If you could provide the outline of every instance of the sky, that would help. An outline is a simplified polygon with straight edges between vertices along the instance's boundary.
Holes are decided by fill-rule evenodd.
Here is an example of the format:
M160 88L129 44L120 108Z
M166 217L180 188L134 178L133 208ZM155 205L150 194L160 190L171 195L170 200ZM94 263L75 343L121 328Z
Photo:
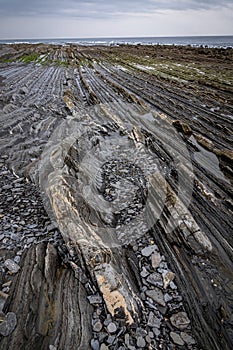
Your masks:
M126 0L17 0L0 0L0 39L73 38L116 37L162 36L215 35L233 35L233 0L138 0L134 1Z

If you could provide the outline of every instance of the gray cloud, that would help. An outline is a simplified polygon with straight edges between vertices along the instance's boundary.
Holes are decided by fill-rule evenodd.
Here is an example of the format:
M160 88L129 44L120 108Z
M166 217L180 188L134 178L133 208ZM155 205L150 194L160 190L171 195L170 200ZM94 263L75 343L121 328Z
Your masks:
M138 0L134 1L126 0L118 0L114 1L104 0L0 0L0 16L14 16L19 17L26 16L42 16L90 18L108 17L117 16L129 13L142 14L146 14L163 10L188 10L192 9L196 10L226 7L231 4L233 4L233 0L153 0Z

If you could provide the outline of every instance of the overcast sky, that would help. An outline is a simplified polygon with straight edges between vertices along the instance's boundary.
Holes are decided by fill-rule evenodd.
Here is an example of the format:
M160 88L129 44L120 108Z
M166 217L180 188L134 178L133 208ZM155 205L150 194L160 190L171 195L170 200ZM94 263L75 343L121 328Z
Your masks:
M206 35L222 35L233 34L233 0L138 0L134 1L126 0L117 0L117 1L105 0L0 0L0 39L50 38L114 37L129 36L163 36Z

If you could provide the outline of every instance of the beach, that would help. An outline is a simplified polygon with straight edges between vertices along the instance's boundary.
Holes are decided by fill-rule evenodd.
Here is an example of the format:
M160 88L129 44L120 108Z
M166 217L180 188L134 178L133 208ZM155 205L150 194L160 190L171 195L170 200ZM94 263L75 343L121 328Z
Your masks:
M233 100L233 49L166 45L86 45L58 44L0 44L0 147L1 151L0 234L1 249L0 272L0 349L15 349L19 343L22 349L119 349L180 349L227 350L232 348L232 276L232 209L233 152L232 147Z

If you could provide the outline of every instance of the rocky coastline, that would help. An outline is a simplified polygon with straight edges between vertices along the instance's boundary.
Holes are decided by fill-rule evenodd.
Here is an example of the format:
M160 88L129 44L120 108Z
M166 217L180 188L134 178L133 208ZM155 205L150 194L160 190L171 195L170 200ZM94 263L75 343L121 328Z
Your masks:
M182 350L231 350L233 345L233 276L232 203L233 159L232 143L233 103L233 49L217 49L169 46L120 45L115 47L95 46L28 44L0 45L0 288L0 349L99 350L147 349Z

